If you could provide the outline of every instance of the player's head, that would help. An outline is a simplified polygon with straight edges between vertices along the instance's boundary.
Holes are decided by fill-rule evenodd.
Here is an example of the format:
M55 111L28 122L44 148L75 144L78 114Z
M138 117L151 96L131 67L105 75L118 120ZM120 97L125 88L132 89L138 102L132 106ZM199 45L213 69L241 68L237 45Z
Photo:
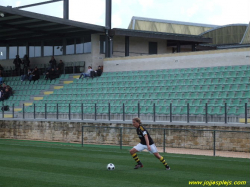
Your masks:
M139 127L140 124L141 126L141 122L140 118L136 117L138 118L133 118L133 126L137 128Z

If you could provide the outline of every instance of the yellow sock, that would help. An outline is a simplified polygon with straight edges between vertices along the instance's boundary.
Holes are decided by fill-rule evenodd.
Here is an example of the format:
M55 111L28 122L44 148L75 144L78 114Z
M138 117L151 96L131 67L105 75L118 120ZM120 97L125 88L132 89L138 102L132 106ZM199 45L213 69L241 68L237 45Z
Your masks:
M136 153L132 155L132 156L137 163L140 164L141 164L140 160L137 155Z
M161 156L160 160L163 164L163 165L167 166L167 164L164 158L162 157Z

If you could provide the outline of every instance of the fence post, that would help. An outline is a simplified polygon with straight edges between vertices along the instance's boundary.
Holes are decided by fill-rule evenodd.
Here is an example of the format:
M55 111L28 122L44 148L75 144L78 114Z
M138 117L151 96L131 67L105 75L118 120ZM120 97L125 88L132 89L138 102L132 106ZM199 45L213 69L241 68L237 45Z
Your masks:
M45 103L45 119L47 119L47 103Z
M165 154L165 147L166 135L166 131L165 130L167 129L164 129L164 133L163 144L163 151Z
M69 102L69 120L71 120L71 104Z
M227 124L227 103L225 103L225 124Z
M138 118L140 118L140 103L138 101Z
M216 131L214 129L214 138L213 136L214 141L214 145L213 149L214 147L213 152L213 156L214 156L217 154L215 153L216 149Z
M122 149L122 138L123 140L122 131L122 127L120 127L120 149Z
M34 102L34 119L36 119L36 117L35 112L36 114L35 106L36 106Z
M81 105L81 115L82 121L84 119L83 112L83 102Z
M172 122L172 103L170 103L170 122Z
M25 114L24 107L24 102L23 104L23 120L25 118Z
M83 135L84 130L84 126L82 126L82 142L81 143L83 148L83 144L84 138L83 139L84 133Z
M125 104L123 102L123 121L125 121Z
M156 121L155 110L155 102L153 105L153 121L155 122Z
M14 119L14 102L13 104L12 113Z
M205 122L208 123L208 104L206 102L205 107Z
M97 120L97 106L95 102L95 120Z
M2 103L2 118L4 118L4 100Z
M58 102L57 105L57 120L59 117L59 111Z
M108 115L109 119L108 117L109 121L111 120L111 116L110 103L108 103Z
M245 124L249 123L247 121L247 103L245 103Z
M187 123L189 123L189 103L187 103Z

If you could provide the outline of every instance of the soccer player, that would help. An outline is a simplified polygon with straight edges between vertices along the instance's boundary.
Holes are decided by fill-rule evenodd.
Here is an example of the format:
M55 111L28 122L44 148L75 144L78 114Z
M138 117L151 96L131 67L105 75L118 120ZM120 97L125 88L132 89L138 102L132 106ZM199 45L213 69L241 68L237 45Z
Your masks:
M140 140L142 142L133 147L130 151L130 153L134 159L137 163L137 164L134 169L142 168L143 166L136 153L136 152L141 151L142 151L145 149L146 149L150 152L155 155L155 157L159 159L163 164L165 166L166 170L170 170L170 168L163 157L159 154L155 145L150 135L147 130L143 127L139 118L134 118L133 121L133 126L135 127Z

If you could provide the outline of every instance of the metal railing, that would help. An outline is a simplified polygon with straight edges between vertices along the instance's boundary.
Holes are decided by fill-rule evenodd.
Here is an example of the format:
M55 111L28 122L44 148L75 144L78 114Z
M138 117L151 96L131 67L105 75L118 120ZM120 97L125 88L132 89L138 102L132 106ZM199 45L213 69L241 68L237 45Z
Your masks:
M29 106L30 110L28 112L25 110L29 109L23 103L22 108L22 117L20 116L21 112L15 112L15 107L13 103L12 110L12 118L33 119L37 119L37 115L41 119L54 119L61 120L59 119L76 120L74 119L81 120L90 119L95 121L100 120L96 117L101 116L106 116L105 119L107 121L112 121L111 116L118 115L121 117L120 120L125 122L128 118L128 116L136 116L141 117L146 115L150 118L152 122L158 122L157 117L165 117L165 120L159 120L162 121L170 122L179 121L183 121L184 117L186 123L190 123L192 121L193 117L202 116L203 121L199 121L196 119L192 122L201 122L208 123L217 121L211 121L211 117L216 116L220 118L225 118L222 122L226 124L230 122L229 120L231 116L235 117L235 115L231 113L228 116L228 106L226 102L222 108L220 109L224 111L224 114L220 113L219 115L215 113L212 114L208 112L209 105L206 103L202 110L204 110L204 113L198 114L190 114L190 108L195 106L191 106L188 102L185 110L185 106L177 106L178 108L182 108L184 111L180 114L172 111L174 107L171 102L168 106L156 106L154 102L151 108L151 111L147 112L140 112L144 107L149 108L151 106L143 106L139 103L134 106L127 106L134 109L134 111L126 111L126 107L124 103L120 106L113 106L109 103L106 105L94 103L95 104L83 104L85 103L77 104L66 104L62 105L58 104L49 104L45 103L42 107L42 105L37 106L36 104ZM245 124L249 123L248 122L248 105L246 102L244 106L244 114L238 115L238 117L241 116L245 120ZM157 107L161 107L160 110L168 109L168 114L164 113L160 114L156 112ZM183 120L176 120L176 116L183 117ZM2 118L6 118L4 117L5 112L6 111L2 110ZM105 107L105 111L98 111L99 108L104 109ZM111 111L111 107L116 107L115 110ZM4 106L4 100L2 103L2 109ZM85 118L85 115L88 115L88 118ZM63 115L63 119L59 117ZM116 122L119 119L115 119ZM92 111L87 109L92 109ZM128 119L131 120L131 117ZM50 117L47 116L50 115Z
M220 156L221 151L230 151L223 154L229 154L230 156L230 152L243 153L250 153L250 144L245 145L243 149L236 140L234 139L238 137L241 141L250 142L250 131L241 131L219 130L195 129L161 128L147 128L150 135L160 152L173 152L187 154L191 153L192 154L204 154L212 156ZM82 126L82 130L81 145L108 145L115 146L118 148L123 149L123 147L130 147L135 145L139 142L139 138L137 136L135 127L122 127L98 126ZM130 125L132 126L132 120Z

